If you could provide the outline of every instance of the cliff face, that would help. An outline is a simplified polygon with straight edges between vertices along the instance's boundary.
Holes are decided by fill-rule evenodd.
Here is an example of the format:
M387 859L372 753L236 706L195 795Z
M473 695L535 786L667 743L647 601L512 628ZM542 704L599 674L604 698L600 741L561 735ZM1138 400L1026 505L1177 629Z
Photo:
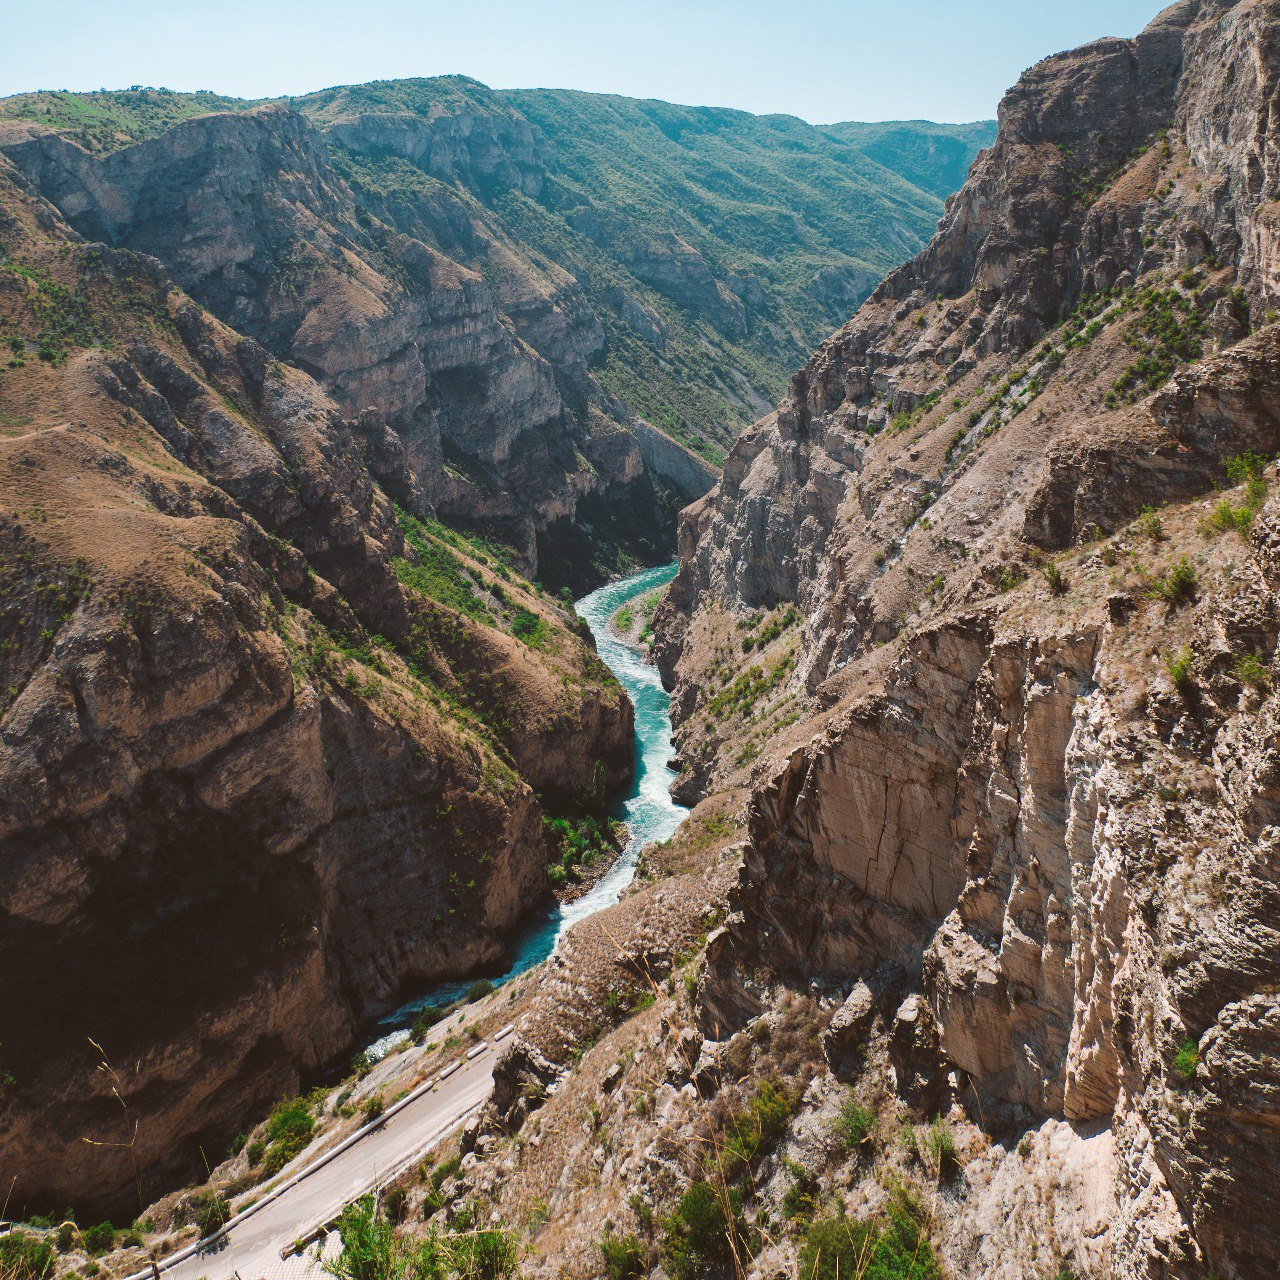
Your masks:
M406 454L412 476L399 501L500 535L546 583L584 588L631 561L652 562L672 553L676 511L711 486L713 467L740 427L766 409L785 384L785 374L887 271L920 246L942 209L936 191L954 186L956 158L973 154L990 128L903 125L886 135L844 137L790 120L552 91L498 94L462 77L345 86L267 105L156 90L20 96L0 101L0 147L83 236L158 256L178 283L219 318L315 376L349 416L372 408ZM892 168L902 154L910 180Z
M630 772L631 714L623 694L562 609L483 544L395 509L386 492L413 493L414 465L375 407L354 418L310 376L204 312L148 256L85 244L7 161L0 161L0 305L9 361L0 376L3 717L0 721L0 1023L0 1169L22 1203L130 1209L203 1167L200 1160L314 1071L358 1045L357 1033L410 987L501 960L506 935L547 892L539 793L551 799L583 792L599 759L614 786ZM268 293L245 324L276 336L310 322ZM373 288L358 268L334 278L375 311ZM138 205L168 199L161 184L133 188ZM203 250L187 248L194 287L202 278ZM248 237L253 229L230 218L221 231ZM238 121L250 135L274 122Z
M1105 41L1039 64L1004 99L997 145L979 159L926 252L890 277L797 376L783 402L730 452L719 487L682 517L680 575L659 616L661 661L675 686L679 741L703 790L734 780L744 765L723 729L726 642L737 620L794 603L803 627L783 676L810 719L765 743L751 807L751 840L726 930L712 936L699 999L701 1029L719 1040L776 1002L775 982L851 994L828 1060L851 1080L881 1051L900 1107L969 1119L1016 1164L1056 1124L1061 1167L1080 1160L1088 1191L1032 1203L999 1174L938 1211L942 1249L966 1274L1023 1275L1046 1238L1079 1274L1263 1276L1280 1256L1274 1098L1280 1089L1273 783L1276 505L1268 461L1280 448L1280 345L1275 268L1277 13L1273 4L1189 0L1166 11L1135 41Z
M514 329L482 276L362 211L328 159L320 135L302 116L281 106L188 121L148 142L98 158L53 131L8 124L6 153L83 236L160 258L177 283L222 320L317 378L349 417L370 413L399 439L409 470L398 496L414 508L496 531L523 551L525 570L537 569L537 536L558 521L573 521L580 498L590 494L648 502L649 535L664 519L634 438L584 412L579 426L557 388L557 369L519 335L538 336L563 366L581 371L599 336L578 331L572 290L565 284L566 304L502 264L513 308L525 322ZM379 134L384 146L400 139L393 122ZM704 468L688 497L708 482Z

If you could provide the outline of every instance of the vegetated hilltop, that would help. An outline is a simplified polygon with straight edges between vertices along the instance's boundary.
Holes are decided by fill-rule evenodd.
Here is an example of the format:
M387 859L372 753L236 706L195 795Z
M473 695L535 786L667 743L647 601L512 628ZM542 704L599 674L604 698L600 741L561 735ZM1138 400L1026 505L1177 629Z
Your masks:
M509 933L549 892L542 809L571 804L601 766L614 787L630 774L631 709L569 609L518 574L510 552L395 505L390 491L412 498L412 472L402 450L371 460L369 415L353 423L311 377L215 319L172 283L154 258L83 242L7 161L0 158L0 512L0 1039L0 1172L14 1208L107 1208L129 1220L148 1198L203 1169L204 1157L337 1056L349 1054L369 1020L395 1002L404 988L501 960Z
M406 445L420 501L452 520L499 531L546 582L582 586L627 558L652 559L670 549L675 510L704 491L725 448L782 391L787 371L933 229L961 163L989 139L988 126L895 125L890 144L872 129L864 145L794 119L548 90L495 92L462 77L352 85L264 105L154 90L23 94L0 103L4 150L83 235L158 256L180 285L223 320L312 372L350 415L372 407ZM909 180L891 167L901 154Z
M1280 445L1275 126L1280 9L1273 3L1187 0L1132 40L1106 40L1038 64L1004 98L997 144L979 160L929 248L888 280L794 380L780 407L730 450L719 486L682 518L680 574L654 620L660 658L673 681L686 796L707 796L645 886L564 950L500 1069L495 1104L437 1199L411 1181L410 1204L442 1232L458 1221L505 1222L527 1275L703 1276L1262 1277L1280 1260L1275 1096L1280 1092L1280 902L1276 887L1276 454ZM673 945L664 951L644 921L671 911ZM734 797L748 784L745 839L733 847Z

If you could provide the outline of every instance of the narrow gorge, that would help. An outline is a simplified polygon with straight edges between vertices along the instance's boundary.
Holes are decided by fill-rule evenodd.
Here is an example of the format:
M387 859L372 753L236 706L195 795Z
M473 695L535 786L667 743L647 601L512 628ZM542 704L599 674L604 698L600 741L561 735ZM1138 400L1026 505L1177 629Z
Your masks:
M0 1237L0 1280L132 1278L154 1263L178 1280L481 1280L1256 1280L1280 1265L1280 607L1280 1L1177 0L1132 38L1106 38L1038 61L1002 97L996 125L834 124L562 90L492 90L466 77L371 82L267 101L142 89L0 98L0 394L0 1178L23 1225ZM311 1170L341 1158L342 1195L306 1191ZM94 1253L86 1223L132 1224ZM358 1159L401 1133L394 1162Z

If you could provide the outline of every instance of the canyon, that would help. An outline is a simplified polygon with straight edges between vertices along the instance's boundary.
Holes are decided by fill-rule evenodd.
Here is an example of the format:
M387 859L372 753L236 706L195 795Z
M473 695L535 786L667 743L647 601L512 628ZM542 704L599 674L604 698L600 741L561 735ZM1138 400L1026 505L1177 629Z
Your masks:
M638 852L634 879L615 904L579 921L540 967L450 1013L450 1039L421 1036L295 1102L336 1136L356 1107L412 1088L472 1034L511 1025L484 1111L334 1227L338 1274L361 1280L362 1212L386 1224L383 1280L485 1239L497 1274L618 1280L841 1275L1254 1280L1280 1262L1280 901L1276 886L1280 498L1279 6L1272 0L1177 0L1133 39L1105 39L1036 63L1001 100L996 136L874 126L776 127L795 146L848 148L940 203L937 231L889 264L848 252L800 273L808 303L767 277L750 235L732 265L687 221L644 236L604 198L619 121L688 143L701 165L746 124L695 109L538 91L494 95L466 81L370 85L266 104L98 98L88 126L52 94L0 108L0 239L12 255L0 299L21 368L3 373L7 677L3 965L21 976L0 1031L0 1141L44 1194L121 1196L118 1158L74 1145L87 1127L133 1149L149 1171L149 1236L114 1259L119 1274L197 1230L165 1152L219 1142L205 1187L237 1208L261 1192L265 1110L338 1055L406 989L494 962L525 904L546 892L542 813L573 813L596 762L615 791L630 768L632 712L558 588L665 555L675 506L679 566L645 637L670 696L680 828ZM693 333L739 373L706 382L741 419L663 413L704 366L674 360L646 399L610 359L642 372ZM774 398L750 347L786 309L840 320ZM133 1129L96 1062L74 1053L94 1015L140 1076L124 1093L153 1119ZM673 207L698 203L666 163L652 163ZM243 919L230 959L209 919ZM137 963L173 985L149 999ZM248 1139L223 1157L231 1112ZM643 539L611 533L602 506Z
M240 1131L361 1048L368 1028L412 992L504 966L512 937L550 897L548 819L579 814L626 785L633 768L633 710L573 608L571 591L670 554L676 509L711 485L716 455L771 382L770 365L693 421L671 416L692 375L674 352L724 333L771 352L777 329L812 325L922 240L941 200L844 141L789 121L710 112L702 131L729 135L762 194L798 136L861 202L862 217L899 228L887 250L828 205L802 249L821 288L792 298L747 269L761 254L748 235L701 239L665 206L642 225L614 198L605 228L561 153L591 127L556 112L598 118L605 104L588 95L508 101L468 80L390 82L263 104L153 91L26 95L0 103L0 534L3 581L0 728L0 1169L14 1210L109 1212L130 1221L156 1196L202 1172ZM628 316L650 358L669 350L664 399L629 405L609 369L636 369L616 333ZM614 127L647 134L649 184L687 181L685 153L652 121L653 103ZM904 126L915 176L932 172L918 150L938 142L940 186L983 132ZM552 254L547 220L572 239L563 264Z

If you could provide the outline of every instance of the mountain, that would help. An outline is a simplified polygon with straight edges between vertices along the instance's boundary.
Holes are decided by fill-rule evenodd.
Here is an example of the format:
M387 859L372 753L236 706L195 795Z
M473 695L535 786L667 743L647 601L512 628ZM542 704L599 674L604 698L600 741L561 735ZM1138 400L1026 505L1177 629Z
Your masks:
M939 202L848 147L798 123L547 93L496 95L471 81L453 80L353 87L265 105L148 90L9 98L0 109L0 604L0 969L0 1176L29 1205L122 1213L192 1177L245 1126L352 1052L365 1028L409 991L497 963L510 936L550 895L547 820L580 814L588 795L622 786L631 772L632 710L560 589L595 583L616 566L669 555L676 508L711 485L713 454L769 384L758 369L696 427L672 407L689 399L708 351L734 368L830 315L804 291L807 277L858 270L865 288L923 237ZM791 256L769 253L774 224L791 202L814 224ZM617 380L630 376L653 404L624 403ZM670 143L678 119L707 137Z
M582 585L627 557L650 560L669 547L676 508L704 491L725 448L782 391L787 370L845 317L884 273L921 245L942 212L939 195L984 141L984 126L898 126L920 140L907 158L909 181L861 146L794 119L557 91L495 92L462 77L342 87L267 105L156 90L15 96L0 103L10 154L85 236L156 255L203 306L334 384L349 413L372 407L401 420L424 472L445 469L442 481L418 480L423 504L451 518L498 533L546 583ZM190 206L190 193L224 189L271 194L245 225L228 225L233 206L218 199ZM439 316L425 297L452 270L466 300ZM460 322L484 338L458 345L448 327ZM415 265L402 261L403 237L428 251ZM524 440L490 438L497 419ZM282 157L302 158L298 170L279 170ZM184 220L199 221L194 250Z
M890 276L796 375L780 404L732 447L715 490L681 516L681 571L655 621L691 798L749 785L748 840L724 928L709 940L694 1013L701 1036L720 1043L812 989L839 1005L826 1039L826 1067L883 1126L937 1119L920 1161L951 1189L926 1220L942 1262L958 1275L1263 1276L1280 1260L1275 1096L1280 1092L1280 898L1276 886L1276 453L1280 451L1276 100L1280 9L1274 3L1181 0L1133 40L1104 40L1038 64L1003 99L996 144L978 159L928 248ZM854 1185L845 1200L873 1212L894 1160L807 1172ZM826 1087L821 1071L790 1120L794 1133L818 1123Z

